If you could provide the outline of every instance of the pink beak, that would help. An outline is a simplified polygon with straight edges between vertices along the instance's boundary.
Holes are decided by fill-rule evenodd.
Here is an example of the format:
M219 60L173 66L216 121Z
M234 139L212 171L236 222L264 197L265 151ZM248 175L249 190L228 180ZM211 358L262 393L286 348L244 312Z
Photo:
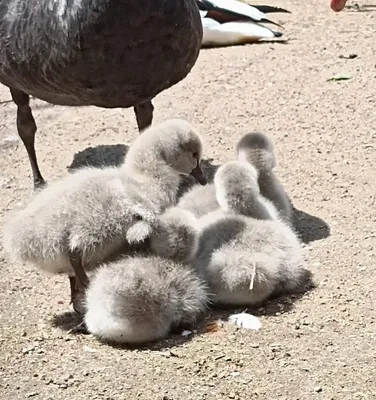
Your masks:
M336 12L340 12L345 7L347 0L331 0L331 4L330 5L332 10Z

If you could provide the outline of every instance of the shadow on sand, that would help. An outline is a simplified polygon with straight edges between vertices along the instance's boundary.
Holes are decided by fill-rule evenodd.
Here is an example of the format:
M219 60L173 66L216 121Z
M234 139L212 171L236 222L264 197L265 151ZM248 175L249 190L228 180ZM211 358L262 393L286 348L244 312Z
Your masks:
M197 331L196 335L204 335L219 329L216 321L227 321L231 315L243 312L248 312L255 316L274 316L286 313L293 309L295 302L299 301L304 295L315 288L312 278L312 273L307 270L305 282L299 293L290 294L271 298L260 306L250 307L211 307L205 315L193 326L178 326L172 329L168 338L150 343L140 345L118 344L100 340L101 343L105 344L117 349L126 350L130 350L134 349L152 351L161 351L182 346L193 338L195 335L182 336L183 330ZM54 315L50 322L52 326L59 328L73 335L89 333L84 329L75 330L83 320L76 312L70 311L60 314ZM170 351L163 354L169 357L173 357L177 355Z
M226 308L212 307L205 316L200 319L195 326L180 326L172 330L168 338L154 342L140 345L118 344L100 340L101 343L120 350L132 350L159 351L170 350L163 354L167 357L173 357L178 356L170 349L181 347L189 341L196 335L204 335L219 329L217 321L221 321L226 322L232 314L247 312L257 317L264 316L274 316L289 312L294 307L294 303L298 301L308 292L315 288L311 279L312 275L308 273L306 286L300 292L292 295L286 295L271 299L260 307L250 308L243 307L239 308L230 307ZM52 326L56 327L68 332L80 325L81 319L75 312L66 312L54 316L51 321ZM194 335L183 336L182 332L186 329L198 332ZM84 331L72 332L70 334L88 334Z

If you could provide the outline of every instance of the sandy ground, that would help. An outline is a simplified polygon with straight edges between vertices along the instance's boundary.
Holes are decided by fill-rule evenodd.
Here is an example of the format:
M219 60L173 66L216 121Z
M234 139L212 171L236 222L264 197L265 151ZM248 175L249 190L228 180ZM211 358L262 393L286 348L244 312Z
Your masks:
M299 299L283 298L251 312L260 317L263 326L259 331L237 330L227 323L216 332L195 335L190 340L175 336L164 342L141 349L114 348L99 343L89 335L74 335L66 333L73 323L70 313L68 279L49 278L33 269L8 263L5 254L1 252L0 331L0 399L146 399L150 400L205 399L376 399L375 302L376 296L375 259L375 185L376 147L375 79L376 75L375 34L376 13L347 11L337 15L329 9L329 0L291 1L274 0L267 3L288 8L293 14L276 16L276 20L284 23L284 31L290 40L288 44L273 43L202 51L198 62L187 79L155 99L155 121L177 116L186 118L199 127L205 140L207 156L220 162L234 156L234 144L243 133L253 130L263 131L274 140L278 159L278 173L298 210L298 222L308 249L309 262L317 287ZM75 153L97 145L128 144L138 135L132 110L58 107L33 99L32 105L38 126L37 151L42 172L47 180L66 174ZM5 87L0 87L1 221L31 195L31 174L24 147L16 135L15 108ZM326 80L337 73L348 73L353 77L348 81L335 82Z

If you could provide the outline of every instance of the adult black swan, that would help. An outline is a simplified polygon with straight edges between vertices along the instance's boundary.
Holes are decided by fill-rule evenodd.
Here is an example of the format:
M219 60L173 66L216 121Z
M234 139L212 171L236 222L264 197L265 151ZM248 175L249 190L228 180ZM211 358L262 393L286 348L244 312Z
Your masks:
M191 70L198 57L203 34L200 16L195 0L0 0L0 82L10 88L12 98L17 106L17 128L29 156L35 188L43 186L45 182L38 167L34 143L36 125L29 104L30 95L53 104L73 106L86 106L91 105L107 108L123 108L134 107L138 127L140 131L151 124L153 116L152 100L157 94L184 79Z

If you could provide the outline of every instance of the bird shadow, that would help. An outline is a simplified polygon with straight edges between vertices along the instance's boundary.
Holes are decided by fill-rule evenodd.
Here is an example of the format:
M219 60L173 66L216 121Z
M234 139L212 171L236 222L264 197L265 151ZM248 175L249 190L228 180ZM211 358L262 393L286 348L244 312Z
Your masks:
M330 226L322 219L318 217L305 212L294 207L293 222L293 226L296 232L302 241L307 244L314 241L323 239L330 236Z
M100 145L92 147L87 148L74 154L73 160L69 166L67 166L68 171L71 172L77 169L85 167L119 167L124 161L126 155L129 149L129 145L119 144L114 145Z
M269 44L285 44L283 45L289 44L289 39L261 39L260 41L254 42L246 43L248 42L241 43L237 43L232 45L226 44L220 45L222 44L217 44L214 46L207 45L202 47L201 51L208 51L221 48L232 48L246 46L264 45Z
M263 39L258 42L252 44L258 45L267 44L281 44L285 45L289 44L291 39Z
M168 337L165 339L145 344L121 344L99 339L97 340L101 343L116 349L125 350L132 350L137 349L137 350L160 351L178 347L183 345L192 339L193 335L182 336L184 330L188 329L193 332L194 326L177 326L172 329ZM82 323L82 318L76 313L72 311L68 311L60 314L56 314L51 318L50 322L53 327L58 328L72 335L88 335L91 334L83 328L78 330L77 327ZM172 353L171 356L175 356Z
M52 317L50 321L51 325L55 328L59 328L63 330L68 332L74 330L82 321L82 317L79 316L76 312L72 311L68 311L61 314L56 314Z

